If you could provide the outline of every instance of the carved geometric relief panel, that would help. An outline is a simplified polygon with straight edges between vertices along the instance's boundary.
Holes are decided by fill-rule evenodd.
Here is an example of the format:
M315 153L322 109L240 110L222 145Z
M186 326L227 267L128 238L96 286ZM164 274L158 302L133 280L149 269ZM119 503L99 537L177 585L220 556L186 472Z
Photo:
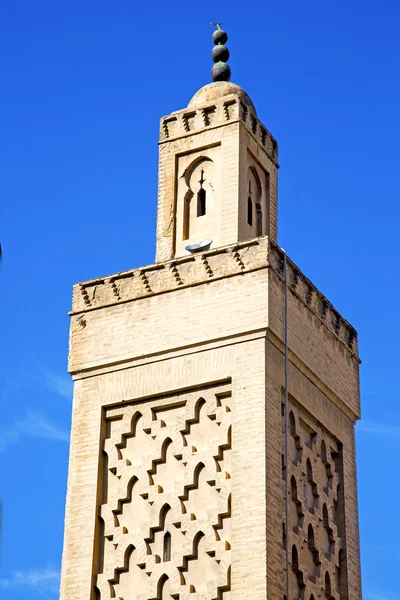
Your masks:
M289 486L289 522L288 533L283 522L283 547L288 543L290 570L289 574L290 596L291 600L316 600L320 597L338 600L347 600L348 595L345 553L345 531L343 481L342 444L334 437L293 400L289 404L289 434L288 438ZM285 480L286 472L283 458L283 480ZM281 449L284 457L284 441ZM282 428L284 433L284 418Z
M230 600L231 532L231 426L230 389L226 384L145 401L128 403L105 410L101 496L97 544L98 550L98 564L94 590L98 599L143 600Z

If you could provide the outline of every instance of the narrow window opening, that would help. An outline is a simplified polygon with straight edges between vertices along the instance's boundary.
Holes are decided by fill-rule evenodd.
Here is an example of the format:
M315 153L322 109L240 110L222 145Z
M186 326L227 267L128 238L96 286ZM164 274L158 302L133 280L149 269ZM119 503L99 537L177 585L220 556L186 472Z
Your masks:
M297 501L298 500L297 493L297 488L296 481L294 476L292 476L291 479L291 497L293 501Z
M201 173L201 177L199 181L200 184L200 188L197 195L197 216L204 216L206 213L206 191L203 187L204 181L205 183L204 175L204 171L202 168Z
M163 547L163 562L169 562L171 559L171 534L167 531L164 536Z
M298 555L297 550L295 545L293 545L292 548L292 570L296 573L299 569Z
M198 193L197 198L197 216L204 216L206 213L206 190L202 188L201 188Z
M249 180L248 195L247 219L248 225L252 227L253 222L253 207L252 200L251 195L252 197L252 191L251 180Z
M315 546L314 533L312 525L310 524L308 528L308 548L311 550L313 550Z
M252 197L248 197L248 201L247 218L248 225L251 226L253 225L253 204L251 198Z

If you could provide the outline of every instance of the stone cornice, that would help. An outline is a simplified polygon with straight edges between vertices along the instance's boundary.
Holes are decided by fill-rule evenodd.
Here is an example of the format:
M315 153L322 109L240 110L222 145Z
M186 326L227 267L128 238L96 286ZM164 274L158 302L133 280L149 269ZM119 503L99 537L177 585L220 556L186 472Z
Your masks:
M267 237L262 237L234 245L209 250L205 252L112 275L76 284L73 291L73 302L71 315L78 314L159 294L172 292L178 289L201 284L269 267L283 281L283 251ZM358 356L357 332L340 314L293 262L287 258L289 289L353 355Z
M287 256L288 282L288 286L291 292L297 296L302 302L306 306L310 309L323 325L350 350L352 354L358 357L358 339L357 332L348 321L344 319L331 303L327 299ZM270 240L268 258L269 265L282 280L284 275L283 269L284 259L284 253L282 249Z
M105 277L95 279L74 285L73 294L72 314L81 313L116 304L133 301L140 298L173 291L177 289L204 283L267 267L268 237L263 237L234 245L209 250L205 252L143 267Z
M196 134L206 130L241 121L252 135L263 148L273 162L278 168L278 145L276 140L258 118L250 105L246 104L234 94L230 94L213 102L194 108L187 108L162 118L160 122L160 144Z

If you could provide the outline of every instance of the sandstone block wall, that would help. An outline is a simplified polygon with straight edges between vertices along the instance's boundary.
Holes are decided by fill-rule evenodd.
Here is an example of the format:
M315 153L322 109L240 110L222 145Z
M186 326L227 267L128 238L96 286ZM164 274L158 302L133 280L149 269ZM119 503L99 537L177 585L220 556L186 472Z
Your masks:
M82 283L74 287L69 367L74 379L74 401L61 589L61 600L90 600L116 597L165 600L174 594L190 598L282 599L284 574L282 447L283 341L283 300L282 253L267 237ZM291 576L294 593L305 591L305 600L326 595L326 575L328 571L331 598L360 600L359 556L353 424L359 414L357 333L290 260L289 316L290 372L289 389L295 422L291 444L302 446L288 465L297 480L298 498L293 502L288 539L297 552L297 564L291 554ZM308 527L313 525L315 549L308 547ZM343 505L338 518L331 512L340 497ZM201 573L209 573L210 588L206 588ZM307 458L312 464L312 481L307 474ZM304 522L295 521L299 505ZM323 440L327 449L326 457L321 450ZM301 497L302 486L311 491ZM314 561L317 551L321 566Z

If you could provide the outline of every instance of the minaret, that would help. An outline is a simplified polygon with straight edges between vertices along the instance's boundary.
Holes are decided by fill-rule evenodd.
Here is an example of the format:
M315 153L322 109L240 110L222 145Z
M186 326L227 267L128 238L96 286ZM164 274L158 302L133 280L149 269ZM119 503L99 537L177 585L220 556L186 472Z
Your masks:
M250 97L229 78L227 35L218 25L213 35L213 82L198 90L186 108L161 119L156 264L74 285L71 319L69 370L75 382L61 590L61 600L284 600L361 600L354 425L359 416L359 364L356 332L282 250L277 242L277 143L259 119Z

